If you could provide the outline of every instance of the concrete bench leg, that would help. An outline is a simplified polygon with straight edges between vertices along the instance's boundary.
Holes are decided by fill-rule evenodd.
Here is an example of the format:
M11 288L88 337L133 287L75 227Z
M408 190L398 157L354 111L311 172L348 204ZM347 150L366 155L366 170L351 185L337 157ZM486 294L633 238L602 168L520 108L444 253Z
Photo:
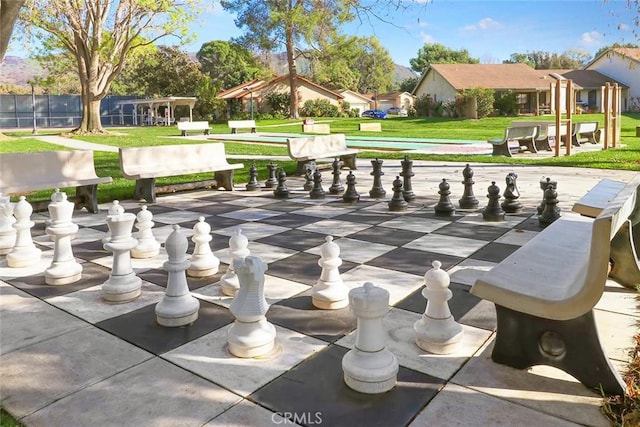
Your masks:
M528 151L532 153L537 153L537 149L536 149L534 141L531 139L523 139L518 141L520 146L521 151L523 146L524 148L523 152L524 151Z
M98 213L99 211L97 200L97 183L92 185L80 186L76 187L76 200L74 201L75 209L80 209L84 207L91 213Z
M145 179L140 179L136 180L134 192L134 199L138 200L143 199L149 203L156 203L156 197L155 186L156 178L147 178Z
M619 230L611 242L610 255L612 266L609 276L627 288L635 289L640 283L640 262L634 245L633 228L631 225L631 221L627 220L623 226Z
M234 191L233 183L234 175L234 170L229 170L227 171L218 171L214 172L214 179L216 180L216 184L218 188L224 188L229 191Z
M509 149L508 144L509 143L505 142L501 144L493 144L493 148L492 155L495 156L503 156L512 157L512 155Z
M343 163L343 166L348 168L351 170L357 170L356 164L356 160L357 154L352 154L354 155L349 155L341 156L340 159Z
M306 164L309 163L314 162L314 160L305 160L303 161L298 161L297 164L296 170L294 174L296 176L304 176L304 175L306 171Z
M524 369L536 365L549 365L565 371L580 381L584 386L600 391L600 386L606 395L620 395L624 393L626 385L609 361L600 343L592 311L574 319L563 321L545 319L511 310L496 304L497 320L497 335L492 355L492 361L519 369Z
M541 150L552 151L552 150L550 146L548 137L546 137L541 139L537 139L535 142L537 150Z

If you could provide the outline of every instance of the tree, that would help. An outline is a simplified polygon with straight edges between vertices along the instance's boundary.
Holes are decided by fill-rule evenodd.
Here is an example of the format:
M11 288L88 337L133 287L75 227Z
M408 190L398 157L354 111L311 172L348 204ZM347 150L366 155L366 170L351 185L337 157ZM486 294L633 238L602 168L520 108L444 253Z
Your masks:
M350 9L352 2L348 0L248 0L221 0L221 4L224 9L237 15L236 25L246 33L237 41L248 47L258 47L270 52L279 46L285 46L289 76L290 98L291 98L289 114L291 118L299 118L298 108L299 100L297 89L297 73L295 60L303 50L303 45L311 46L335 33L337 27L351 18Z
M419 81L419 77L411 77L406 79L405 79L399 83L399 88L398 88L400 92L409 92L409 93L413 92Z
M161 38L171 34L180 37L187 37L186 25L195 18L197 0L165 0L161 2L150 1L114 0L75 1L59 0L31 0L20 13L20 20L28 25L24 28L43 40L44 46L51 54L60 52L74 64L81 85L82 107L82 118L79 128L73 131L77 133L94 132L103 132L100 116L100 102L108 94L111 83L119 75L126 63L128 55L137 48L154 43Z
M360 54L354 66L359 70L360 78L358 82L358 91L364 93L372 91L385 93L391 90L393 81L393 73L395 65L388 51L379 42L374 36L367 38L360 38L358 42Z
M569 49L561 54L544 51L534 51L527 53L515 53L511 54L511 59L503 61L503 63L525 63L536 69L580 69L592 58L586 51L577 49Z
M204 43L196 55L201 64L202 70L204 73L208 74L214 84L226 89L239 85L243 83L265 75L267 71L253 53L238 43L218 40Z
M615 48L640 48L640 45L632 43L628 43L624 44L615 43L609 46L604 46L599 49L598 50L594 55L594 58L596 58L610 49Z
M474 64L479 63L479 59L472 58L466 49L456 50L451 49L439 43L425 43L425 45L419 49L417 58L411 58L410 61L411 68L416 72L421 73L431 64L453 64L457 63L470 64Z
M0 63L2 63L12 34L14 25L18 17L21 7L25 4L25 0L0 0Z
M533 68L535 68L535 66L534 62L530 60L528 54L524 53L513 53L510 55L510 59L506 60L503 61L504 64L512 64L523 63L528 65Z

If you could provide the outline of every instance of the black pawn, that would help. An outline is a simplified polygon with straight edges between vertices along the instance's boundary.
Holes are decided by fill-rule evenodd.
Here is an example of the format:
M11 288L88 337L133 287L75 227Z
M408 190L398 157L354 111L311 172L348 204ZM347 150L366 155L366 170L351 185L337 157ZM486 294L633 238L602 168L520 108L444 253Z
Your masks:
M402 193L405 201L409 202L415 199L416 196L412 189L411 178L415 175L412 170L413 161L409 157L408 155L405 155L404 160L401 161L402 171L399 175L403 177L403 189Z
M557 192L552 184L549 184L545 190L544 195L545 199L545 206L543 212L539 215L538 220L540 226L545 227L549 225L559 218L560 218L560 209L556 206L558 205Z
M499 187L495 184L494 180L488 188L488 194L487 196L489 200L487 207L483 211L483 218L485 221L496 222L504 221L505 217L505 213L502 209L500 205L500 191Z
M382 186L381 178L384 174L382 168L383 160L376 158L377 159L371 160L371 162L373 169L371 173L373 177L373 183L372 188L369 192L370 197L375 198L383 198L386 196L386 192Z
M266 166L268 170L268 178L265 182L265 187L268 188L273 188L277 186L279 182L277 176L276 178L277 169L277 165L272 163L270 163L266 165Z
M388 203L389 211L403 211L407 209L408 203L404 198L403 193L403 184L398 175L393 182L393 194L392 199Z
M547 177L542 177L542 178L539 183L540 183L540 187L543 193L542 201L541 202L537 208L537 212L539 216L544 211L545 205L545 191L550 183L552 185L554 190L557 190L557 181L552 181L551 178ZM556 210L559 214L560 208L556 206Z
M316 169L313 176L313 188L310 192L309 195L311 199L321 199L325 198L326 193L322 187L322 176L320 170Z
M450 197L450 186L444 177L439 185L439 191L440 197L439 201L435 207L435 212L436 216L452 216L455 212L455 208L451 202Z
M475 196L473 190L473 183L474 185L473 176L474 173L468 163L462 172L463 176L463 180L462 182L464 186L463 194L459 201L459 207L462 209L476 209L480 203Z
M306 191L311 191L313 187L313 175L316 169L316 167L315 162L307 162L309 163L305 163L305 182L303 186L303 190Z
M261 188L257 180L257 170L255 166L255 164L252 164L249 170L249 180L247 184L246 185L246 190L251 191L259 191L262 189Z
M281 167L278 172L277 185L274 191L274 197L280 199L284 199L289 198L290 193L286 185L286 172Z
M503 194L504 200L501 205L502 209L507 213L515 214L521 212L522 208L522 205L519 201L520 194L517 185L517 176L514 172L510 172L506 177L506 186L505 190Z
M356 183L356 178L354 174L350 171L346 178L347 187L342 197L344 202L349 203L355 203L359 201L360 196L355 187Z
M333 179L332 184L329 189L330 194L334 194L335 195L340 194L345 190L341 182L340 177L341 172L340 171L340 162L337 157L332 164L332 171Z

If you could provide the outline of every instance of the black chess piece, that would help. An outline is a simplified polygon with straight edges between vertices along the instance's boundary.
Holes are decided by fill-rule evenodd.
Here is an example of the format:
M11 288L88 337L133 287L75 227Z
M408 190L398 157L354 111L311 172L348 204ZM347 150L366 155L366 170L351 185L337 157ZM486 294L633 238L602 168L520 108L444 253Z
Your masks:
M455 208L450 199L450 186L444 177L439 185L439 190L440 198L438 202L435 207L435 212L436 216L452 216L455 212Z
M355 203L359 201L360 195L357 191L355 185L356 187L356 178L354 174L350 171L346 178L347 187L345 192L344 192L342 197L344 202L349 203Z
M311 199L320 199L325 198L326 193L322 187L322 176L320 170L316 168L313 177L313 188L310 192L309 195Z
M316 164L312 161L310 162L305 163L305 182L303 186L303 190L306 191L311 191L313 187L313 175L316 169Z
M544 193L550 183L552 185L554 190L557 190L557 181L550 180L552 179L548 177L542 177L539 182L543 195L541 203L538 205L537 210L537 214L540 215L544 211L545 205L545 197ZM560 212L560 208L556 206L556 209L558 213Z
M286 172L281 167L278 171L277 185L274 191L274 197L280 199L284 199L289 198L290 193L286 185Z
M408 203L404 198L403 193L403 184L398 175L393 182L393 194L392 199L388 203L389 211L403 211L407 209Z
M333 179L332 184L329 189L330 194L334 194L335 195L340 194L344 191L344 187L341 182L340 177L341 172L340 171L340 161L336 157L332 164L332 171Z
M556 206L558 205L557 192L552 183L549 183L546 188L544 194L545 207L541 214L538 217L538 221L540 226L544 228L552 223L560 217L560 209Z
M476 209L480 203L475 196L473 190L473 183L474 185L473 176L474 172L473 171L469 164L467 164L462 173L463 175L463 180L462 182L464 186L463 194L459 201L459 207L462 209Z
M502 209L500 205L500 189L493 180L491 184L488 188L488 192L487 196L489 200L487 205L482 214L485 221L494 222L499 222L505 220L505 213Z
M514 172L510 172L506 177L506 185L505 190L503 194L504 200L501 205L502 209L507 213L511 213L513 214L521 212L522 208L522 205L519 201L520 194L517 185L517 176Z
M386 196L386 192L382 186L381 178L384 174L382 168L383 160L377 158L371 161L373 171L370 173L373 177L373 183L372 188L369 192L370 197L375 198L383 198Z
M411 180L415 174L412 170L413 162L406 154L401 162L402 167L402 171L399 175L403 177L403 188L402 192L404 200L408 202L415 200L416 196L412 189L412 185Z
M277 165L271 162L270 163L266 165L268 172L268 178L265 182L265 187L268 188L273 188L277 186L279 182L277 176Z
M257 179L257 170L254 163L253 162L249 170L249 180L247 184L246 185L246 190L251 191L260 191L261 189Z

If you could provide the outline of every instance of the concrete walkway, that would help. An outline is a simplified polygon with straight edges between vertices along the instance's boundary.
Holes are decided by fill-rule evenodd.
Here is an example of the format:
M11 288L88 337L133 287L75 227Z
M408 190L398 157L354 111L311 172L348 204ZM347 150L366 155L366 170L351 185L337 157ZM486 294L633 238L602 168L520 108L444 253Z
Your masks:
M41 141L53 144L64 146L75 149L82 150L88 150L108 152L118 153L118 147L88 142L75 139L67 138L55 135L44 135L40 136L34 136L32 137Z

